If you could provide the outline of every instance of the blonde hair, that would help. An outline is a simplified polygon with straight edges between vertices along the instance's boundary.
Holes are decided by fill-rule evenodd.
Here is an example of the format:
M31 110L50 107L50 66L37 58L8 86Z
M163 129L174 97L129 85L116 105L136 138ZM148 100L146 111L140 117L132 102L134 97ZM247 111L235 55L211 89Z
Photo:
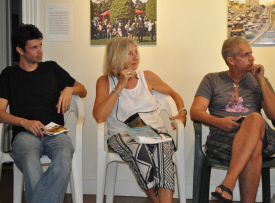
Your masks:
M118 37L120 38L114 38L107 43L105 51L103 69L103 74L107 76L117 76L118 73L122 70L128 67L128 48L130 45L134 45L138 50L138 45L136 41L133 39L122 37ZM138 61L137 62L137 66L139 63L139 53L137 50Z

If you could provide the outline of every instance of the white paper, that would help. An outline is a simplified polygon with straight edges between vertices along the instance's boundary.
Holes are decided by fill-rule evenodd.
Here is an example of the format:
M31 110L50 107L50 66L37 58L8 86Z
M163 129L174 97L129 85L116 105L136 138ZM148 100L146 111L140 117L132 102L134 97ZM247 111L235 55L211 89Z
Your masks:
M72 41L72 5L57 4L51 5L47 4L46 6L45 4L45 33L44 31L45 37L45 41Z
M143 144L154 144L166 142L172 141L172 138L168 138L160 134L160 137L161 135L162 139L156 139L148 138L143 136L139 136L138 139L139 139L138 143Z

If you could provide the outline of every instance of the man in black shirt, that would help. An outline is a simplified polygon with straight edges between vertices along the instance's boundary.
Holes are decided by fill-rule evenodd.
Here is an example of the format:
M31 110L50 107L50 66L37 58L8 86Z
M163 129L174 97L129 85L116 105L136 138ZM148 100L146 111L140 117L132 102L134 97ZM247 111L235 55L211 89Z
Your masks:
M70 109L71 99L73 94L85 97L87 92L84 86L73 78L55 62L52 61L42 62L43 51L42 46L43 35L35 26L26 24L20 26L12 33L12 40L13 48L19 59L19 65L7 67L2 72L0 76L0 122L13 125L13 135L12 150L10 154L18 168L23 172L25 183L25 191L27 202L52 203L63 202L64 195L71 168L71 162L74 150L70 138L64 133L54 136L45 135L43 132L48 133L45 127L49 122L54 122L60 125L64 125L64 121L63 114ZM43 171L40 161L40 157L45 154L53 161L45 173ZM10 113L6 113L6 109L9 104L10 108Z

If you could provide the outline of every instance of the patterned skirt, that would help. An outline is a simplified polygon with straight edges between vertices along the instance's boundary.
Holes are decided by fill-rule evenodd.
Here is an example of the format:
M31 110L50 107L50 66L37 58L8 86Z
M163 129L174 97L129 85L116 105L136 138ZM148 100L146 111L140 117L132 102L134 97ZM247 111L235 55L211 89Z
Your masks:
M136 179L138 184L142 190L147 190L154 187L157 196L157 188L164 188L169 189L174 191L174 175L175 171L174 168L174 164L172 158L174 151L174 146L173 142L167 142L156 144L151 145L145 144L139 144L134 140L127 134L118 133L110 137L107 142L109 150L112 152L118 153L123 160L128 163Z
M235 136L238 131L230 132L229 133L221 130L214 131L216 132L210 134L207 138L205 151L208 156L218 159L222 162L227 165L229 165L231 158L231 156L232 144ZM267 158L275 154L275 133L274 129L270 127L268 123L266 121L266 126L265 133L266 143L262 150L262 153L263 159Z

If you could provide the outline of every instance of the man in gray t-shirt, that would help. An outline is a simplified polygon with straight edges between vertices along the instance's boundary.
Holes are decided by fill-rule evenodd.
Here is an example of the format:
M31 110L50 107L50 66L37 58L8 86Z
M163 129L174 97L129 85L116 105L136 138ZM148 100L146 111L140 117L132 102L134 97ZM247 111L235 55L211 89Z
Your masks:
M210 132L206 144L206 153L216 158L229 165L228 173L220 186L217 187L215 192L211 192L213 196L224 202L232 200L232 192L235 186L237 179L239 178L241 197L241 202L255 202L256 194L260 178L262 158L266 158L275 152L275 131L270 128L260 114L262 107L269 119L275 120L275 96L273 89L268 81L264 76L264 67L259 64L254 64L254 59L250 45L244 38L238 37L227 39L224 43L222 49L222 54L225 61L229 68L228 71L207 74L202 81L196 93L190 112L192 120L200 121L210 126ZM234 121L242 116L246 116L241 124ZM208 107L210 114L206 112Z

